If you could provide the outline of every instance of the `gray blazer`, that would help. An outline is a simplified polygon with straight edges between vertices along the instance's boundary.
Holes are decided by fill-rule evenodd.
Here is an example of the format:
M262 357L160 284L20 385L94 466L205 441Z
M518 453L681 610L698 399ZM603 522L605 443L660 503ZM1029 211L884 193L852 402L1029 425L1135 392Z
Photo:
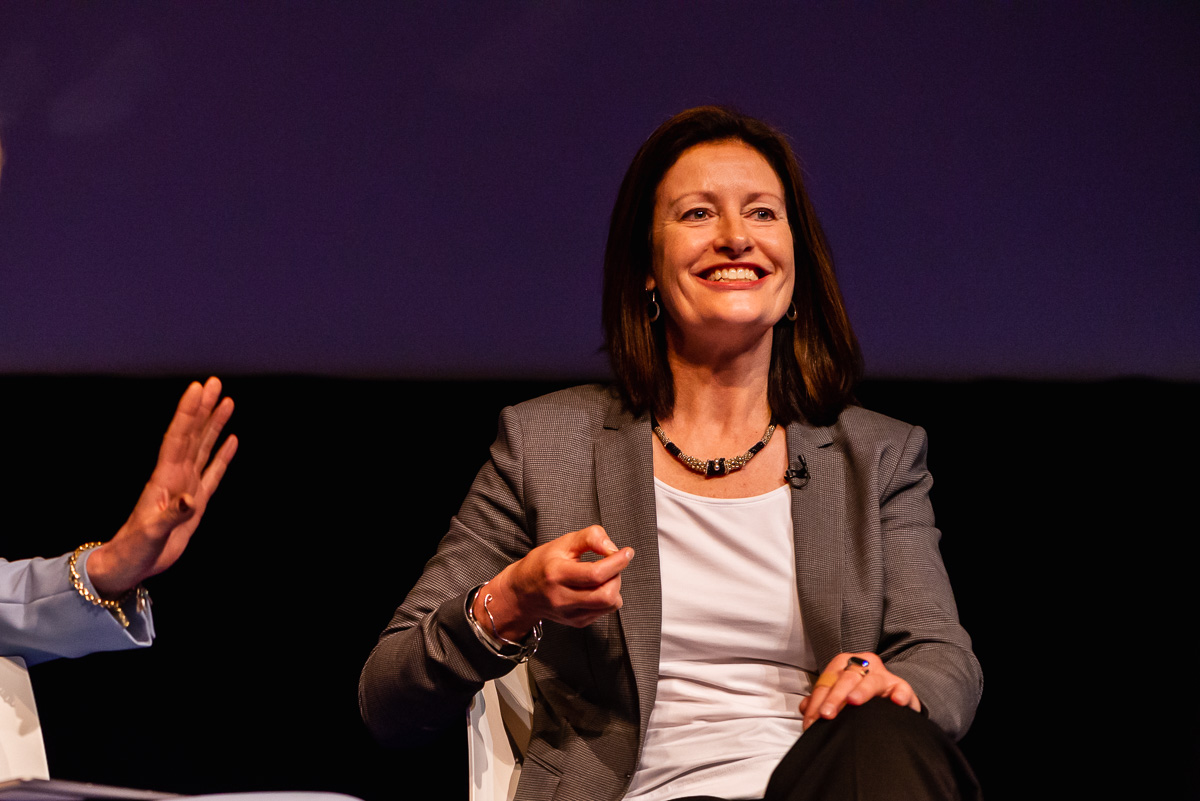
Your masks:
M506 673L512 666L479 643L464 616L467 594L535 546L599 522L618 546L634 546L637 555L622 575L623 609L581 629L547 623L541 647L529 666L538 694L531 742L516 799L620 800L634 771L655 696L659 656L661 602L649 416L633 418L606 388L584 385L504 409L491 455L436 553L386 629L363 670L359 696L363 718L379 739L396 745L417 742L429 733L463 723L464 710L483 682ZM803 456L811 477L805 487L791 490L797 579L806 630L821 666L843 651L877 651L890 669L910 682L934 722L956 738L966 733L982 689L982 673L961 625L940 554L928 493L932 480L925 466L926 441L923 430L852 406L831 427L787 426L789 464Z

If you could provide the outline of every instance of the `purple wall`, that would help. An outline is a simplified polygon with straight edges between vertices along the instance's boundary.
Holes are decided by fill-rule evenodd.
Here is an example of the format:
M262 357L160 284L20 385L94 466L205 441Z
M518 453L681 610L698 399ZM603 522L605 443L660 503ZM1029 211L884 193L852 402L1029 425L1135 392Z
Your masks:
M1200 380L1200 11L1190 4L946 4L926 10L830 6L797 11L764 4L521 4L516 11L470 4L50 3L9 1L0 6L0 127L7 158L0 195L0 372L289 372L400 376L598 376L605 371L599 336L599 272L608 215L623 170L643 138L665 117L692 104L730 102L789 131L806 166L873 376L1103 377L1133 375Z

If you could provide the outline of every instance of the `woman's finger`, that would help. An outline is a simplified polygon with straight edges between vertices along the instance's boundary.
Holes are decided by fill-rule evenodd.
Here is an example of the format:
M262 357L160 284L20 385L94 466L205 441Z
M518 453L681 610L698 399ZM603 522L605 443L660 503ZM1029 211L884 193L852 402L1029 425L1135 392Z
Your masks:
M197 439L197 447L194 457L194 463L198 471L203 470L208 461L213 448L221 432L234 411L234 404L231 398L226 397L222 400L208 416L200 435Z
M873 698L882 695L887 691L888 686L885 675L871 675L863 678L848 691L845 697L845 703L860 705Z
M920 712L921 706L911 686L905 681L894 676L895 682L889 689L885 691L884 696L889 698L898 705L909 707L915 711Z
M803 703L801 710L804 714L802 726L805 730L814 723L819 717L819 713L820 707L829 691L829 687L815 687L811 696L804 700L808 703Z
M620 609L623 604L621 597L618 593L614 598L605 600L599 603L582 603L569 607L560 608L558 615L558 621L574 627L583 627L589 625L604 616Z
M878 669L882 669L884 675L890 675L877 655L870 653L842 653L832 659L816 682L809 700L804 706L803 728L808 729L818 718L833 719L845 705L851 693L856 693L854 703L861 703L886 689L878 674ZM877 675L873 678L870 669L877 665Z
M852 702L856 705L861 704L874 695L879 684L879 679L869 674L865 676L855 670L845 669L820 706L818 712L820 717L828 719L834 718L848 702ZM853 694L853 702L849 697Z
M802 700L800 710L803 715L803 728L806 729L818 719L821 706L831 689L838 682L842 671L832 668L832 663L815 681L811 695ZM837 663L837 658L833 661Z
M204 471L200 483L202 500L201 505L206 504L208 500L215 491L222 479L228 466L237 450L238 440L235 435L230 435L225 441L212 461Z
M555 565L556 574L551 579L566 587L583 590L600 587L618 576L628 565L633 557L633 548L624 548L597 561L587 562L565 559Z
M188 445L200 406L203 388L198 382L192 382L182 395L164 436L159 455L159 465L185 461L188 454Z

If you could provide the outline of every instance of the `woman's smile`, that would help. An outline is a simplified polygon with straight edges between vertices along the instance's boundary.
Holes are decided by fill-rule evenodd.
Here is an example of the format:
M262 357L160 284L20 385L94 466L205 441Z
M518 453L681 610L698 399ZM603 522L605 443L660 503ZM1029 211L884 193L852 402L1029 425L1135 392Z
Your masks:
M703 272L700 276L708 281L747 286L760 280L766 273L760 268L755 265L744 265L740 264L732 267L715 267Z
M657 189L653 233L653 273L646 286L657 290L673 329L686 338L699 337L733 326L752 336L765 336L785 313L791 300L794 279L792 235L786 212L785 192L779 177L760 152L738 140L700 144L686 150L664 176Z

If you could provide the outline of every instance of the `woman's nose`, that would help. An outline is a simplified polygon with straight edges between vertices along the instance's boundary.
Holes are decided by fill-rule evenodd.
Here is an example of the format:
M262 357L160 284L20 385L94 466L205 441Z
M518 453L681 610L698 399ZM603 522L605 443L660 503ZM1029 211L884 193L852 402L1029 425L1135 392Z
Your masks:
M752 242L744 221L740 216L728 215L721 218L714 246L720 252L735 256L741 255L752 248Z

